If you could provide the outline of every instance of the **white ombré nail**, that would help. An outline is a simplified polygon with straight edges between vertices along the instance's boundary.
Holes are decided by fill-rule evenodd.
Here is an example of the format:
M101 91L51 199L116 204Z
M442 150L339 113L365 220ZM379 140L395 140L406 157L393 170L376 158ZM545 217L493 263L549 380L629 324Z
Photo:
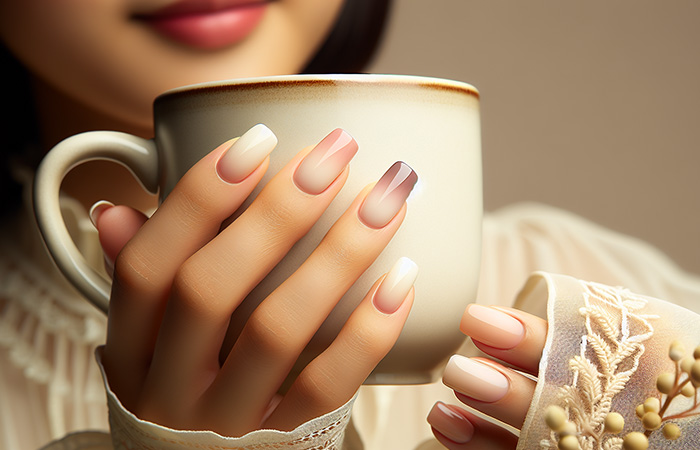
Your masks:
M238 183L242 181L246 178L260 165L276 146L278 142L277 138L269 128L262 124L257 124L250 129L231 145L231 146L220 158L217 165L217 172L220 178L229 183Z
M418 267L413 261L405 257L401 257L394 265L381 283L374 295L373 302L376 309L385 314L391 314L397 311L407 296L414 284L418 273Z

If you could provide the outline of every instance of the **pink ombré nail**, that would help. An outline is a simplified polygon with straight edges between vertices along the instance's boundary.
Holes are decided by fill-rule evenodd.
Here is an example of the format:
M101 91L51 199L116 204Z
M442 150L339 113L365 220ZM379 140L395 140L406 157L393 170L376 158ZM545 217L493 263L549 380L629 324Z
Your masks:
M413 188L418 179L417 174L406 164L400 161L393 164L381 178L366 197L359 211L359 217L365 224L373 228L381 228L387 225L394 217L399 212Z
M345 168L358 150L358 144L348 133L341 129L336 129L319 142L315 147L303 160L295 172L294 177L295 184L303 191L309 194L317 195L325 191Z

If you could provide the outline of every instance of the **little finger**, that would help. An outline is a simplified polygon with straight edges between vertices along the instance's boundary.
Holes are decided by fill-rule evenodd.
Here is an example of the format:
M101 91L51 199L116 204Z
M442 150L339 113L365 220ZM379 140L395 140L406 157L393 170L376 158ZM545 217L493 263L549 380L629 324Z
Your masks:
M264 426L284 430L289 430L310 419L337 409L351 399L360 386L394 345L408 317L415 296L413 287L418 271L414 262L407 258L401 258L392 268L388 274L375 284L368 294L352 314L330 346L310 363L299 375L277 408L266 422Z

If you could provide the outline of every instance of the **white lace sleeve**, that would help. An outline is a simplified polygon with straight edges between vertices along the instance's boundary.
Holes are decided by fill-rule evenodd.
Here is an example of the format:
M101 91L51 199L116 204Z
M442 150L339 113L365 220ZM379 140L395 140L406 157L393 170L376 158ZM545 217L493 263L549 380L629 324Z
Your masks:
M537 449L576 448L584 450L662 449L695 450L700 439L700 326L700 316L684 308L655 298L635 294L626 289L585 282L566 276L541 273L532 277L520 295L516 306L527 310L529 306L547 299L549 330L539 369L536 391L519 439L518 449Z
M286 432L275 430L257 430L238 438L226 437L210 431L185 431L172 429L142 420L124 408L110 388L101 363L101 348L97 349L96 355L101 368L107 394L112 441L115 450L148 449L158 450L201 449L222 450L220 449L251 450L281 449L290 450L339 450L343 448L344 437L354 399L334 411L305 423L292 431Z

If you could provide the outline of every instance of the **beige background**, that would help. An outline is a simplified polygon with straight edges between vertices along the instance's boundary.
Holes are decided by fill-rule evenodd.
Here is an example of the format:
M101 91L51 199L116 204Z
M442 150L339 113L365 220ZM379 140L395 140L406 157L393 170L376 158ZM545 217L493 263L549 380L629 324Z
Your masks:
M393 15L381 50L370 70L374 72L414 74L452 78L473 84L481 91L485 203L487 210L519 201L539 201L575 212L611 228L642 238L662 249L684 268L700 273L700 53L700 0L587 0L583 1L543 0L395 0Z

